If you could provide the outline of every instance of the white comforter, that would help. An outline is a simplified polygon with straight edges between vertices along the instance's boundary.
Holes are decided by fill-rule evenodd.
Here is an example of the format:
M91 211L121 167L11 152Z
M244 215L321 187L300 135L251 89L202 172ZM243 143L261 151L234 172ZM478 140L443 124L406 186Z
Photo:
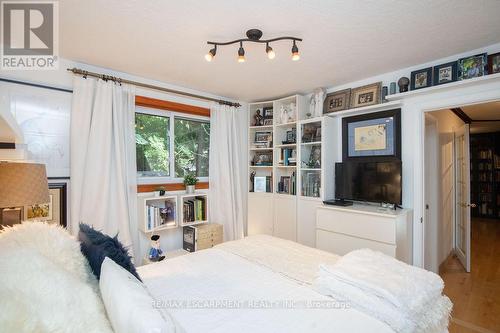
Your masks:
M162 262L139 267L138 272L151 293L182 327L187 333L202 332L321 332L393 332L387 325L354 309L344 308L330 298L319 294L306 285L297 284L297 280L307 283L314 269L305 267L304 274L298 273L293 267L281 266L277 262L247 253L258 259L251 261L235 248L225 250L221 247L202 251ZM271 253L277 250L276 242L274 247L269 244ZM324 307L319 309L312 306Z

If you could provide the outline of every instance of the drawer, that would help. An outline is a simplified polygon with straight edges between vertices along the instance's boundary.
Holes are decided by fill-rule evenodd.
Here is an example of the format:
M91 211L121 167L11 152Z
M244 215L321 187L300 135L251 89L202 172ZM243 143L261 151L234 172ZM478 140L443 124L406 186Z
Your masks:
M396 219L394 218L375 215L371 215L349 211L326 209L318 209L316 224L317 229L339 233L369 240L391 244L396 244Z
M317 248L326 251L339 255L344 255L356 249L369 248L383 253L392 257L396 257L396 247L397 246L365 239L358 238L342 234L320 230L317 230L316 237L316 242Z

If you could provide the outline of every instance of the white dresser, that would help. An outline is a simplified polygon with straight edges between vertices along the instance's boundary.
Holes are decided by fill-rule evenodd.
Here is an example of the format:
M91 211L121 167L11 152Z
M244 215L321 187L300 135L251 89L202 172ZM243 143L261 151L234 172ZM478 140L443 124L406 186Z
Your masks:
M368 248L382 252L409 264L412 264L412 211L407 209L389 210L376 206L356 204L348 207L344 207L324 205L318 207L316 217L316 247L339 255L343 255L355 249Z

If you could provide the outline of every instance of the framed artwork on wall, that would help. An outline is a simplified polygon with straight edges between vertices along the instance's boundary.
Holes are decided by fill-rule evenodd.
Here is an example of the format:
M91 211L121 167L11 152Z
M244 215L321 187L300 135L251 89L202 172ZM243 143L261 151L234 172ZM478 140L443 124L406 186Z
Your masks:
M411 80L410 89L413 90L425 88L432 86L432 67L428 67L430 68L427 68L411 72Z
M492 54L488 56L488 74L493 74L500 73L500 52L498 53Z
M344 160L360 158L386 159L389 158L401 159L401 109L392 110L350 117L343 118L342 132L343 156Z
M323 110L323 114L327 114L329 113L336 112L348 109L350 105L351 89L345 89L343 90L334 92L327 94L326 98L324 102Z
M59 183L49 183L49 195L50 201L47 203L28 206L24 206L24 220L34 220L43 221L50 223L58 224L64 227L67 227L67 183L63 182Z
M487 62L487 54L485 53L479 54L459 59L458 62L458 76L459 80L463 80L478 77L484 76L488 73Z
M378 104L382 103L381 102L381 96L382 82L379 82L371 84L351 89L350 106L351 108L355 108L360 107Z
M433 85L439 85L457 81L458 77L458 65L457 61L451 62L435 66L433 70L434 71L433 80Z

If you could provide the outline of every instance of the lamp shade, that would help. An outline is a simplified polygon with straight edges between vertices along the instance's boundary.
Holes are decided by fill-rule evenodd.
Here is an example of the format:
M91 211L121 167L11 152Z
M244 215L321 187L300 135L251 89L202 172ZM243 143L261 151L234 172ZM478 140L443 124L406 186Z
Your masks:
M37 204L48 203L50 200L45 165L32 163L20 163L0 162L0 208L13 207L17 207Z

